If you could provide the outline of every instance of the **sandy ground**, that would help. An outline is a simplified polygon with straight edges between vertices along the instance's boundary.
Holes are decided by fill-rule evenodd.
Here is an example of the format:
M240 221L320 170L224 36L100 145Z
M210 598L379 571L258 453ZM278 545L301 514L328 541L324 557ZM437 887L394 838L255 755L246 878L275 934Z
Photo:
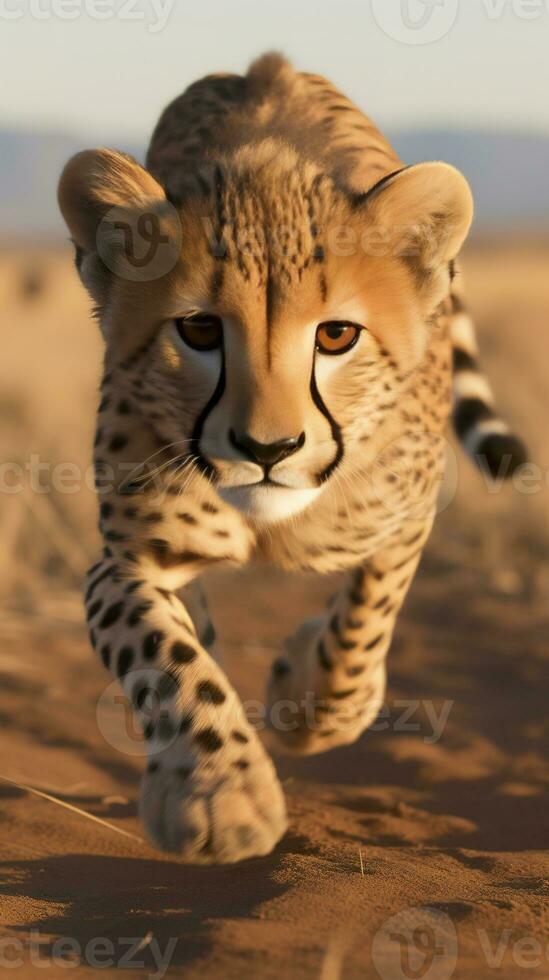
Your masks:
M548 737L547 702L548 628L547 412L549 304L548 249L500 245L475 249L466 260L469 293L481 319L485 359L506 411L528 436L536 466L528 485L494 492L460 455L453 498L442 513L398 627L391 657L387 705L374 728L352 747L305 760L274 755L289 803L290 831L272 855L231 868L191 868L144 843L136 812L141 765L139 739L125 739L125 707L100 699L110 681L87 648L76 583L94 543L92 494L35 494L4 494L0 527L3 536L0 689L0 775L43 791L108 822L108 826L0 780L0 968L22 964L15 975L65 976L67 969L110 977L117 966L130 976L238 977L442 979L549 977ZM33 452L86 465L99 346L64 257L37 256L33 263L46 283L34 297L21 280L22 256L3 255L0 297L11 344L0 368L1 427L11 459L23 461ZM212 576L206 582L229 674L256 715L267 670L283 636L334 590L334 581L287 577L265 570Z

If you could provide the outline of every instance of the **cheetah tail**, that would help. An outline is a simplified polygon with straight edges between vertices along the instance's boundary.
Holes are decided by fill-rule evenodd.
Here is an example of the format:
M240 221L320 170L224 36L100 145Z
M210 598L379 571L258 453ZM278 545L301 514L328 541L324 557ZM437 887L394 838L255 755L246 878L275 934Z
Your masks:
M508 478L527 461L527 451L521 439L512 433L509 426L499 415L495 407L495 399L490 385L479 364L474 323L461 298L453 287L451 295L451 338L453 351L454 395L453 422L458 437L469 454L481 469L493 477Z

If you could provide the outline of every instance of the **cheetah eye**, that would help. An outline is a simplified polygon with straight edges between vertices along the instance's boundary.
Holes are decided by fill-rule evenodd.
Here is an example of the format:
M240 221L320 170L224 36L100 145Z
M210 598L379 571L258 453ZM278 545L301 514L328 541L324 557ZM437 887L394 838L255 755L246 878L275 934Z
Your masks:
M175 325L179 335L188 346L195 350L208 351L221 347L223 340L223 327L221 318L215 315L206 313L197 313L175 319Z
M316 349L323 354L334 355L342 354L348 351L354 346L358 339L362 328L356 324L346 321L329 321L319 325L316 334Z

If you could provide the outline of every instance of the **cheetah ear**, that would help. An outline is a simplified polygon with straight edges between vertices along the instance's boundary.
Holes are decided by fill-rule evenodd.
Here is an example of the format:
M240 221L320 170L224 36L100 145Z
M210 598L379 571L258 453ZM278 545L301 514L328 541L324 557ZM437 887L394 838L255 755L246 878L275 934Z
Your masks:
M382 181L363 197L367 217L376 231L381 233L391 252L405 260L411 267L420 284L424 275L425 284L437 268L446 267L455 258L464 242L471 225L474 207L471 190L464 176L452 166L438 162L428 162L406 168Z
M107 149L81 151L68 161L61 176L58 191L59 206L69 229L76 249L76 263L81 278L97 305L97 312L101 315L106 310L111 296L114 274L120 279L145 283L159 278L173 269L178 259L181 235L177 212L154 177L129 156Z
M86 251L98 251L98 234L101 225L112 210L131 211L149 208L154 211L165 198L164 191L152 176L130 156L109 149L84 150L71 158L65 166L60 178L58 190L59 206L76 246Z

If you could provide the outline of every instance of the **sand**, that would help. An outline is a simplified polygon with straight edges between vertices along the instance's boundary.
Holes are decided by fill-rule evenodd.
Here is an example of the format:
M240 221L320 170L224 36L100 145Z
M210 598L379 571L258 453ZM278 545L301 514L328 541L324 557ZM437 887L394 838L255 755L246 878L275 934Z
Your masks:
M4 520L4 593L1 623L0 774L38 789L109 823L105 825L0 780L0 966L23 964L14 975L64 976L71 966L81 975L163 975L193 978L421 978L425 980L549 977L548 738L547 697L548 653L547 491L520 493L512 487L493 494L461 455L457 492L441 516L400 620L391 654L388 701L380 721L352 747L305 759L274 754L290 807L290 831L271 856L224 868L192 868L146 844L136 813L142 760L108 743L103 734L118 708L96 709L110 679L88 650L76 584L81 554L94 546L90 499L65 501L48 534L28 531L46 518L10 497L11 521ZM79 293L68 288L60 305L55 276L68 275L64 257L47 269L54 282L47 295L25 303L4 284L5 330L17 328L21 353L35 337L33 384L17 358L0 369L8 410L2 416L11 446L49 448L73 446L86 459L97 346ZM479 247L468 259L470 293L482 317L485 357L505 408L527 433L542 483L549 468L546 433L549 309L546 249ZM226 668L245 700L261 699L266 673L284 632L315 610L337 583L250 569L207 577L206 586L221 637ZM66 433L60 429L71 393L80 390L83 408ZM65 365L66 386L49 385L37 363ZM46 422L30 410L38 391L52 400Z

